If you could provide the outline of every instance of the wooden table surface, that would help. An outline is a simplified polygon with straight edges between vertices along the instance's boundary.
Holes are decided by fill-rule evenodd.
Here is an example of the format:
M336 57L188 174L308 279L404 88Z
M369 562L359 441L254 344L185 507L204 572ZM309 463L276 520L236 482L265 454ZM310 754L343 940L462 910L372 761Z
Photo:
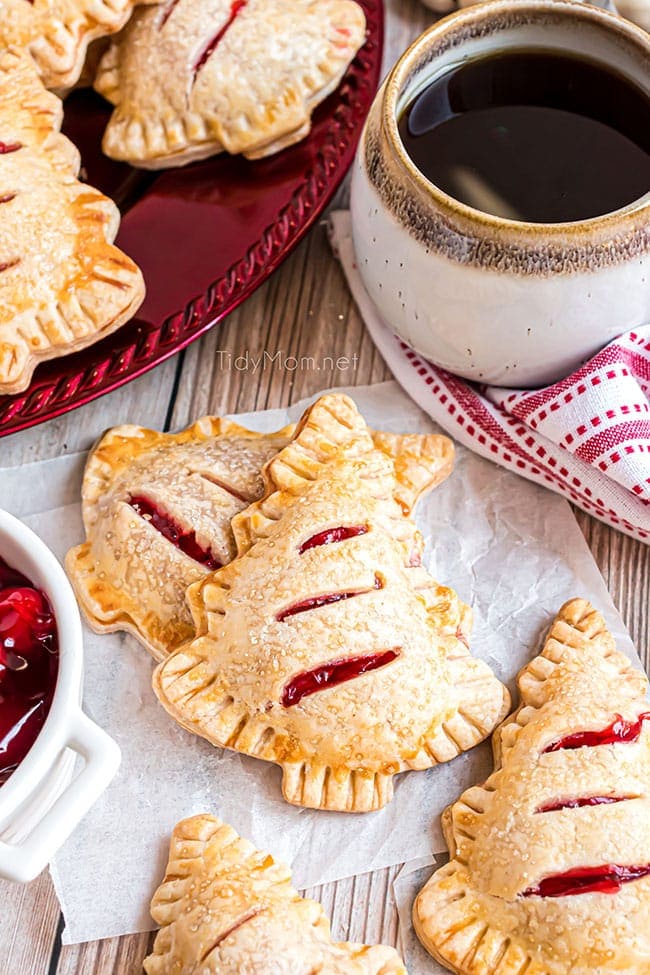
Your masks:
M0 440L0 466L12 466L86 449L106 427L129 422L166 430L180 428L203 414L233 413L283 406L330 386L377 383L391 376L365 331L340 270L329 249L323 225L318 226L269 281L222 324L190 348L133 383L81 409L29 431ZM0 882L0 970L3 975L138 975L153 936L138 935L61 948L60 939L63 923L48 873L25 887ZM647 607L650 595L650 549L578 512L576 516L617 605L647 667L650 663ZM398 867L319 887L308 893L320 900L331 918L336 938L397 944L397 918L390 888ZM386 64L390 63L434 17L416 0L388 0ZM264 352L284 354L256 371L234 368L233 358L248 351L253 358ZM289 356L310 357L305 368L294 371L283 368L280 361ZM330 368L341 357L349 357L349 369ZM367 903L384 905L368 918ZM345 201L345 189L340 191L338 202Z

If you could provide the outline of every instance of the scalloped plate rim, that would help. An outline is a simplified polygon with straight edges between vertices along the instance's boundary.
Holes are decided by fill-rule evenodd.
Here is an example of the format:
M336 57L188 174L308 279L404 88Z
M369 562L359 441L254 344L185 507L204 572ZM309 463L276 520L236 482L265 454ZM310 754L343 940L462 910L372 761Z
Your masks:
M384 34L383 0L359 0L369 18L370 62L365 69L357 61L367 51L364 47L343 80L350 75L370 83L370 91L364 102L363 117L357 120L354 108L340 101L331 108L329 135L340 129L335 115L344 107L346 118L352 115L354 128L351 139L343 150L337 153L334 174L324 173L324 185L314 204L279 246L273 245L269 259L251 273L245 283L224 300L209 297L237 274L261 243L297 209L309 202L311 185L319 174L315 165L296 185L292 197L271 224L249 244L244 254L230 265L225 273L202 292L188 297L185 307L169 315L159 324L150 326L125 345L117 343L115 348L93 361L93 352L99 344L118 338L122 330L75 354L85 360L84 365L65 373L66 356L49 360L50 368L56 368L57 360L62 363L61 371L47 385L33 384L24 392L10 396L0 396L0 439L62 416L126 385L175 356L219 324L267 281L304 238L326 209L342 182L352 162L365 120L380 79ZM196 326L183 330L187 333L171 341L168 347L160 348L160 340L179 318L186 322L193 317L197 303L209 303ZM155 351L145 354L143 361L135 365L120 366L120 360L140 358L137 351L156 336ZM57 392L63 384L72 384L74 389L59 400ZM110 377L95 384L97 371ZM30 397L37 397L37 405L30 405ZM54 395L58 400L52 405L47 405ZM324 138L319 149L329 146Z

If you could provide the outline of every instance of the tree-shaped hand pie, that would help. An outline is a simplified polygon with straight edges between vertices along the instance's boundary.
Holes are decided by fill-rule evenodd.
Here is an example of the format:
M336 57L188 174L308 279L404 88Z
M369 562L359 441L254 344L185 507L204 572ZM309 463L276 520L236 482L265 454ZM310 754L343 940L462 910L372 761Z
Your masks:
M107 432L89 455L83 482L83 512L87 541L68 552L65 565L92 628L101 633L124 629L134 634L159 660L195 634L185 595L188 586L231 560L236 554L230 519L263 493L262 467L289 439L294 427L266 435L257 434L229 420L205 416L179 434L164 434L133 425L118 426Z
M105 154L149 169L177 166L225 151L255 158L271 154L304 138L310 131L312 110L334 90L365 39L365 19L362 8L352 0L204 0L168 0L155 6L138 10L101 60L94 87L116 106L102 142Z
M143 277L134 263L112 244L119 225L119 212L113 202L91 187L78 181L79 156L72 143L59 132L62 116L62 102L44 88L26 51L10 49L0 52L0 394L21 392L29 385L34 367L39 361L77 351L115 330L136 311L144 295Z
M87 540L67 553L66 568L91 626L98 632L131 631L159 661L195 634L185 595L188 586L234 558L236 552L230 519L263 494L262 466L289 442L293 426L272 434L259 435L231 421L207 415L179 434L163 434L130 424L110 429L92 450L86 466L83 485L83 511ZM409 511L419 495L444 479L453 467L453 447L448 438L436 435L395 435L373 432L375 444L395 460L397 477L396 498Z
M407 769L424 769L450 759L484 739L508 711L509 695L485 664L472 658L467 649L466 612L455 593L437 586L421 565L421 537L396 500L396 463L374 444L366 425L350 399L334 394L322 397L304 416L293 441L266 466L267 495L232 521L241 556L188 591L198 638L169 657L154 673L154 687L163 705L183 726L215 743L282 765L284 798L295 804L334 810L365 811L379 808L391 799L393 775Z
M418 896L414 909L414 925L422 943L441 964L462 975L646 975L650 970L650 718L646 678L617 650L601 616L586 602L577 598L563 606L551 629L542 652L519 675L522 706L494 733L495 770L485 784L468 790L442 817L452 860L436 872Z
M0 48L6 48L14 45L28 50L35 62L46 86L55 89L69 88L76 83L82 70L88 45L92 40L117 32L125 25L133 10L136 0L0 0Z
M153 953L143 962L147 975L265 975L389 975L406 975L406 969L395 950L384 945L374 946L332 942L329 923L319 903L301 898L291 886L291 871L257 849L212 815L199 815L180 822L173 831L166 877L152 900L152 916L161 927L154 944Z

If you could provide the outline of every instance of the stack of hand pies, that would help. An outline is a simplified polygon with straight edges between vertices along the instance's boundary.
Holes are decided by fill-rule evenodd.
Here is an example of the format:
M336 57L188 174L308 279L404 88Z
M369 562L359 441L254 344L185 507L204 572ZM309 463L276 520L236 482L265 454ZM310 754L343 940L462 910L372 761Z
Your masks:
M520 706L509 719L509 692L469 650L471 612L453 591L435 582L422 565L423 542L411 516L418 498L451 473L454 448L445 436L382 434L369 429L351 399L328 393L307 410L297 427L260 435L225 420L205 417L180 434L165 435L134 426L114 428L91 452L84 479L83 510L87 540L69 553L66 565L90 624L98 631L128 630L159 660L152 683L161 704L183 727L217 745L281 765L285 800L316 809L370 813L391 800L395 774L445 763L493 734L495 770L487 781L468 790L443 818L451 861L436 872L415 901L415 931L434 958L459 975L641 975L650 971L650 799L650 707L646 701L647 681L616 648L601 616L582 599L563 605L540 654L519 675ZM405 967L392 948L332 943L322 909L290 888L290 872L207 813L179 823L173 834L167 874L152 903L152 915L161 928L145 967L149 975L405 975Z
M365 17L355 0L166 0L162 3L136 5L132 0L0 0L0 395L25 391L38 361L72 353L111 333L133 315L145 297L142 274L132 261L112 245L119 226L119 211L109 199L77 180L81 163L75 147L60 134L63 106L58 97L80 83L90 83L115 106L103 139L103 150L112 158L153 169L182 165L225 151L259 159L296 142L308 135L312 111L337 85L365 39Z

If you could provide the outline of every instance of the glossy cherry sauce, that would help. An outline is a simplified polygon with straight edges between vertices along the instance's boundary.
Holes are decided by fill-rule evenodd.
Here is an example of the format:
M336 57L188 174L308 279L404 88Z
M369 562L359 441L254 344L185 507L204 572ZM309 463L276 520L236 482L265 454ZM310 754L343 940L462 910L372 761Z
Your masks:
M249 0L231 0L229 18L225 24L213 38L211 38L195 62L193 70L194 81L202 68L214 52L226 33L232 25L237 17L247 4Z
M611 724L602 729L594 731L585 731L568 735L550 744L544 749L543 754L550 753L561 750L571 750L583 747L595 747L620 743L633 743L639 740L645 721L650 721L650 712L642 712L635 721L625 720L622 716L617 714Z
M298 704L304 697L353 679L391 663L398 657L400 652L398 648L394 648L378 653L370 654L327 663L311 670L297 674L285 685L281 700L283 707L289 707Z
M613 894L618 892L622 885L650 875L650 864L636 865L605 864L600 866L590 867L581 867L544 878L539 884L524 891L522 896L560 897L591 893L602 893Z
M215 570L221 567L221 562L215 558L210 549L206 549L199 544L193 530L188 531L183 528L172 518L163 511L150 499L143 496L132 496L129 502L131 506L138 515L149 522L163 537L186 555L211 570Z
M615 804L634 797L628 796L601 796L595 795L554 800L539 806L536 810L538 814L563 810L597 806L600 805Z
M372 590L360 589L335 592L306 598L280 611L276 615L276 619L281 622L294 615L325 606L365 594L370 591L383 589L383 583L380 577L376 574Z
M299 553L302 554L310 549L324 545L336 543L368 533L369 528L365 525L357 526L340 526L323 530L315 534L306 540L299 548Z
M47 597L24 576L12 568L0 557L0 785L7 781L33 745L49 713L58 672L59 652L56 622Z

